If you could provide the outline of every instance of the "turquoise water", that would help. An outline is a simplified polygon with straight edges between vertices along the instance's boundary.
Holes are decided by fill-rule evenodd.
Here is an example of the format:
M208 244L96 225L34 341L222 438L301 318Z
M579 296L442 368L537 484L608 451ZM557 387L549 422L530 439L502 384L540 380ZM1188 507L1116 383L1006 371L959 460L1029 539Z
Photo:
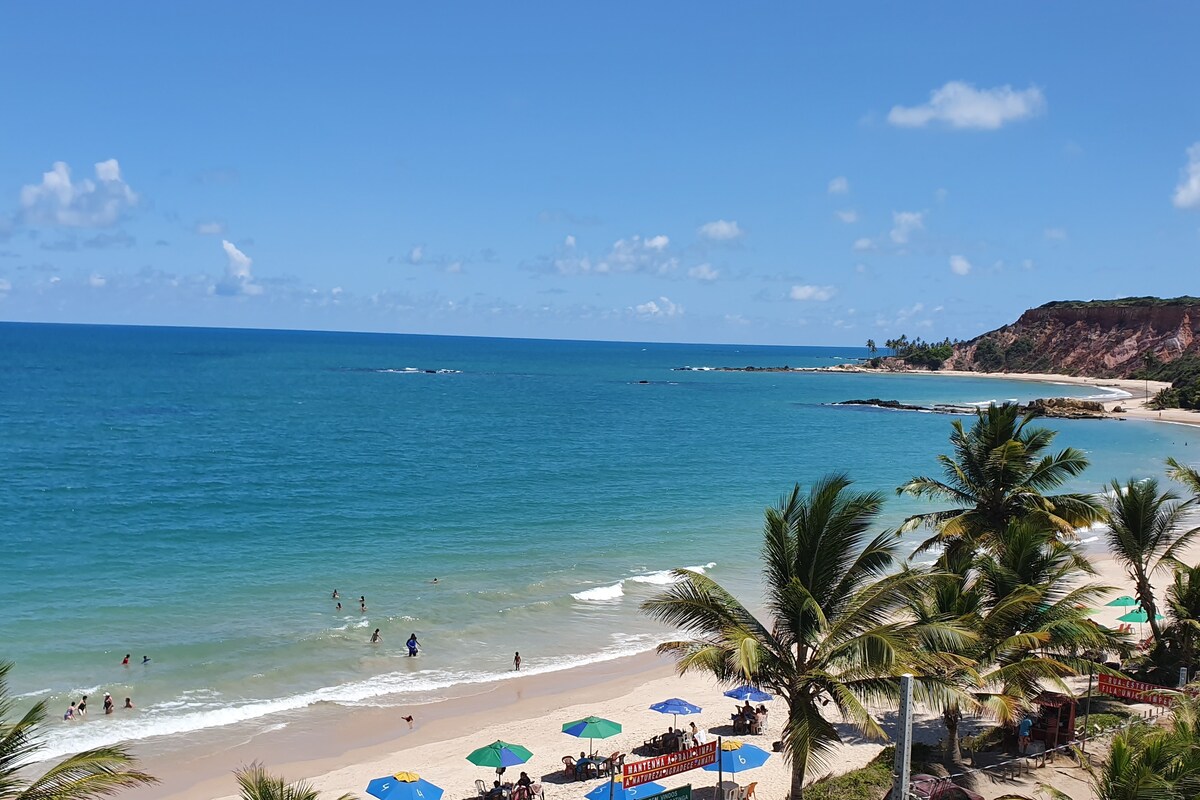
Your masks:
M665 632L636 614L637 604L666 582L671 567L698 566L741 592L753 593L761 511L790 487L832 470L849 470L863 488L891 489L916 472L931 472L949 434L949 416L823 405L859 396L955 403L1097 393L1086 387L929 376L680 372L672 367L730 365L824 366L864 354L859 349L633 344L290 332L0 324L0 509L0 579L7 603L0 621L1 657L15 661L14 690L49 701L57 714L81 691L93 695L86 723L52 726L49 753L265 718L320 702L404 704L507 672L518 649L528 671L545 671L649 649ZM1188 456L1200 443L1195 430L1151 422L1055 422L1061 444L1084 448L1096 464L1076 486L1094 490L1110 478L1155 474L1166 455ZM133 697L140 710L104 718L99 711L102 692ZM918 507L892 497L883 524L893 524ZM419 659L405 658L404 640L414 631L425 647ZM336 614L330 592L337 587L345 610ZM384 644L366 643L377 626Z

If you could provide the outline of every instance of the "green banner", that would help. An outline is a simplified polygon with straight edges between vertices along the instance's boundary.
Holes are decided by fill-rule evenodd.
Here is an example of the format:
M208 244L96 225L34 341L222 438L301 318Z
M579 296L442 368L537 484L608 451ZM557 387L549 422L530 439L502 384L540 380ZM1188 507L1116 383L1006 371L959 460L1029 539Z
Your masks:
M673 789L643 799L645 800L691 800L692 794L692 786L689 784L684 786Z

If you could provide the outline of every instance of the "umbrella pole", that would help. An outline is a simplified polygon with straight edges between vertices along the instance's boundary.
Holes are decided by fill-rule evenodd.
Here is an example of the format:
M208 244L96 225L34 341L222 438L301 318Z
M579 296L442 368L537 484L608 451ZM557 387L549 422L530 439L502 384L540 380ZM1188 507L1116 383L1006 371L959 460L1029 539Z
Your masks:
M721 796L723 780L723 767L722 754L723 752L722 737L718 735L717 740L717 751L718 773L717 800L724 800Z

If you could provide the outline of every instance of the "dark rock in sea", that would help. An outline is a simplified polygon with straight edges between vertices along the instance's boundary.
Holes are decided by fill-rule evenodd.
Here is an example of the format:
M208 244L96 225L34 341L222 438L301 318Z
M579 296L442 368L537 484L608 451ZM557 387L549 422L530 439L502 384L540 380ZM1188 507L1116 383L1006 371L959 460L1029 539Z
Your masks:
M932 410L922 406L903 404L895 400L885 400L877 398L869 399L858 399L843 401L833 405L852 405L869 406L894 410L925 411Z

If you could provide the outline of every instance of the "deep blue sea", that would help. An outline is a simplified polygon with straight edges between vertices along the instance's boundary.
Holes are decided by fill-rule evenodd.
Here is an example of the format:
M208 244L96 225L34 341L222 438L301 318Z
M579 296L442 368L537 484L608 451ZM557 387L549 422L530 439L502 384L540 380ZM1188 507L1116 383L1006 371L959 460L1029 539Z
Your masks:
M650 649L667 632L637 614L637 604L670 580L667 569L698 566L755 602L761 511L791 487L837 469L890 497L881 529L918 508L891 491L912 474L933 472L950 430L950 416L827 405L851 398L882 397L921 404L1096 395L1093 388L939 376L680 372L679 366L826 366L865 355L862 348L710 346L236 330L0 324L0 587L0 658L14 661L13 690L29 698L48 698L56 718L81 692L91 694L86 722L52 725L47 754L252 720L279 724L313 703L405 704L506 673L518 649L529 672L548 671ZM1200 449L1200 432L1180 426L1135 422L1061 421L1058 443L1088 450L1095 465L1074 488L1099 489L1108 479L1158 474L1164 457ZM134 698L137 712L100 713L104 691ZM420 657L406 658L404 642L414 632L423 645ZM337 587L344 609L338 613L329 594ZM384 643L367 644L376 627Z

